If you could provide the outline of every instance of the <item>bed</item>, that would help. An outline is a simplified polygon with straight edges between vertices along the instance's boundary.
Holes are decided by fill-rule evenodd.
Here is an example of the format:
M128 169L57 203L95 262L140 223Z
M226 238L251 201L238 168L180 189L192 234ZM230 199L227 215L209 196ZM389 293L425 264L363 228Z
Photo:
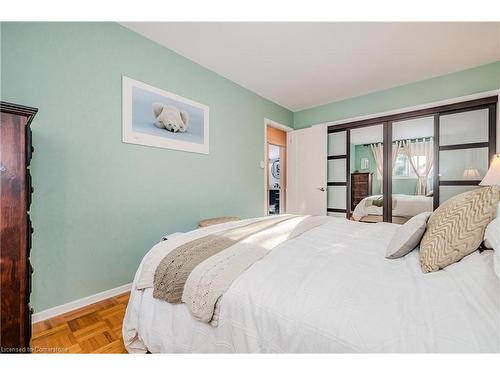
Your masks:
M393 222L403 223L408 219L423 212L433 212L433 197L418 195L392 194L393 206L392 214L394 218L398 218L402 220L393 220ZM352 215L354 220L375 222L382 221L383 211L382 204L375 205L374 202L382 202L383 195L375 195L364 198L355 208Z
M280 244L238 276L218 301L220 308L217 327L193 318L185 303L173 304L153 298L153 288L139 285L144 276L154 272L152 259L159 259L180 244L198 237L258 220L252 219L226 223L193 231L155 245L143 259L135 277L123 325L123 335L126 348L130 353L189 352L334 352L500 352L500 286L491 264L491 251L476 252L439 272L425 274L420 270L417 250L396 261L385 259L385 250L398 225L390 223L370 224L329 217L324 223Z

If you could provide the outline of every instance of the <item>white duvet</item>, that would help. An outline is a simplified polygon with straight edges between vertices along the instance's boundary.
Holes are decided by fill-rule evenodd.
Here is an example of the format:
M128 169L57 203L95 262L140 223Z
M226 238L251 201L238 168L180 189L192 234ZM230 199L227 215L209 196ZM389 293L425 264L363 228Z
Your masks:
M126 348L130 352L284 352L500 352L500 284L489 261L492 252L475 253L439 272L425 274L420 270L417 249L402 259L390 260L384 258L386 247L398 225L389 223L365 224L332 217L327 223L280 245L242 274L223 295L220 306L219 326L215 328L205 323L194 321L184 304L174 305L152 298L152 288L136 289L135 279L123 326L123 334ZM141 264L136 276L140 275L146 256ZM218 227L229 227L234 224L228 223Z

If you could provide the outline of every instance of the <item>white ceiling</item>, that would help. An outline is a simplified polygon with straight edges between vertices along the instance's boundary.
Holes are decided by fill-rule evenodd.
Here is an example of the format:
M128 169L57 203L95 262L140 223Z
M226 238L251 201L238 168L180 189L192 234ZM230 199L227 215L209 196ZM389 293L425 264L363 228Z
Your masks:
M293 111L299 110L452 72L495 61L500 60L500 23L276 23L217 23L127 22L122 25L237 83L242 86Z

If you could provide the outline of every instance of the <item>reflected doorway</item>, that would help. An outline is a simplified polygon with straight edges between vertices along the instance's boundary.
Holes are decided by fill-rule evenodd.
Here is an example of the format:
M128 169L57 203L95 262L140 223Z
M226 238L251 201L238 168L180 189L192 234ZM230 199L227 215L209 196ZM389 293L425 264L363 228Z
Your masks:
M267 205L266 212L268 215L285 214L286 201L286 182L287 146L287 136L286 131L269 126L266 127L267 139L266 146L267 150L266 157L266 167L267 171L266 176L266 197Z

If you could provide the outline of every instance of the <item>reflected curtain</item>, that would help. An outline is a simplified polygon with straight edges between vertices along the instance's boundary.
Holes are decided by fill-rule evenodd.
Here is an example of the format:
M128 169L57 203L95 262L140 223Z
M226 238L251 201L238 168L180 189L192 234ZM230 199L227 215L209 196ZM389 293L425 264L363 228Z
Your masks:
M383 181L383 143L378 143L376 144L371 144L371 149L373 153L376 164L377 169ZM402 141L396 141L392 146L392 168L394 168L397 157L403 145ZM381 193L383 193L383 183L381 183Z
M403 145L402 141L397 141L393 143L392 154L392 169L394 169L397 157Z
M409 141L405 141L403 147L408 156L411 166L418 178L416 189L416 195L425 195L427 192L427 182L430 172L433 167L433 141L432 139L428 141L422 140L413 142ZM418 164L418 156L425 156L425 164L420 166Z
M382 143L378 143L376 144L372 144L370 145L375 161L377 170L383 180L383 145ZM381 193L383 193L383 183L381 183Z

